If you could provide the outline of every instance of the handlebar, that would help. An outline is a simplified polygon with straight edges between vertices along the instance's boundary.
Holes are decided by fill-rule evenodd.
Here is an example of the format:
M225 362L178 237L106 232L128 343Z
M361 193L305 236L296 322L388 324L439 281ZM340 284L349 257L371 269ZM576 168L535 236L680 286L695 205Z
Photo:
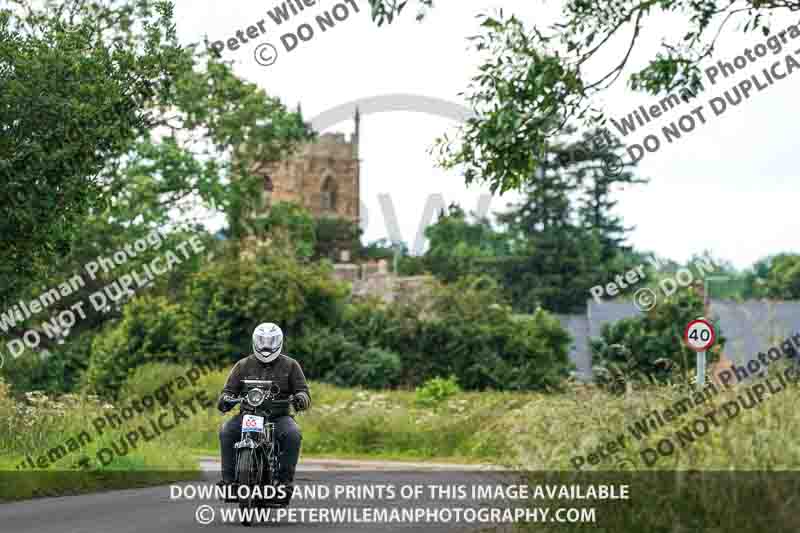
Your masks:
M284 400L269 399L269 398L265 399L264 402L269 401L271 405L287 405L285 406L291 405L294 400L295 396L291 395L288 399ZM227 403L234 405L242 403L246 398L246 396L230 399Z

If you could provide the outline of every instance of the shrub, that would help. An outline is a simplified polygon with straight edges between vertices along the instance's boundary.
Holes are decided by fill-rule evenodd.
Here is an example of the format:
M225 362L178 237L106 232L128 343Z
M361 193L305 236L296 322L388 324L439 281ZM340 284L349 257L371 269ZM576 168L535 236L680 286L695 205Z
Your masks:
M684 330L687 324L703 314L703 303L701 298L688 289L683 289L666 298L644 316L620 320L603 327L601 338L591 340L592 359L599 365L598 382L614 391L622 391L627 383L657 382L662 383L693 370L695 363L695 352L686 347L683 342ZM707 359L709 364L719 359L719 354L726 341L719 331L719 325L715 324L717 339L715 346L708 352Z
M336 366L324 379L339 386L359 386L372 389L381 389L398 385L402 371L402 361L399 355L390 351L375 347L371 347L364 351L360 351L350 354L348 358L341 361Z
M233 363L250 351L252 331L258 323L269 321L279 324L287 335L287 346L305 330L310 331L339 320L347 291L346 286L333 280L327 267L300 263L292 256L268 253L262 253L254 257L241 258L237 255L221 256L189 277L187 287L171 301L161 296L140 296L125 305L122 318L111 323L94 338L86 381L90 388L98 392L114 392L139 366L149 363Z
M516 317L505 303L496 282L488 278L468 278L448 286L432 285L416 297L387 305L376 299L346 305L347 287L331 278L330 266L299 263L293 256L267 252L241 259L237 254L224 255L189 276L187 288L169 299L165 296L140 296L125 305L122 317L109 323L93 340L85 381L92 391L114 393L140 366L153 363L166 364L206 363L231 364L250 350L252 329L263 320L278 323L286 334L286 352L300 361L308 378L327 381L340 385L379 388L400 386L415 387L434 377L454 375L464 389L557 389L571 367L567 355L569 336L554 317L541 310L525 318Z
M449 286L432 285L431 289L413 300L385 305L362 303L350 306L344 316L348 333L364 345L374 344L403 355L402 385L414 387L436 376L455 375L464 389L557 389L572 367L568 357L569 336L556 318L541 310L532 315L520 318L514 316L510 307L504 304L496 284L490 279L465 278Z
M315 259L328 259L335 262L339 260L338 252L344 250L350 251L355 257L361 249L360 235L362 231L358 224L347 219L336 216L324 216L314 220L314 229L316 237L316 241L313 252Z
M107 393L116 397L120 386L125 382L138 366L153 362L168 363L177 363L185 358L180 349L182 332L190 330L186 323L186 317L179 306L168 301L163 297L146 295L134 299L125 306L122 318L112 322L96 335L92 344L90 361L86 374L86 383L89 389L99 393Z
M461 392L461 389L455 376L451 376L447 378L436 377L427 381L421 386L416 388L415 395L415 403L420 406L425 407L435 407L441 405L444 401Z
M38 390L53 394L73 391L81 381L82 375L85 370L91 349L92 333L87 332L81 335L75 334L69 338L66 343L48 347L47 351L41 350L32 350L27 347L16 359L10 354L4 354L5 360L1 373L16 392Z
M238 359L243 351L250 351L252 330L261 322L269 321L278 324L289 339L295 338L306 328L323 326L337 320L347 293L347 286L332 279L328 268L322 265L300 263L294 258L275 254L263 253L252 259L226 258L208 266L193 277L180 303L186 310L194 330L181 347L184 352L226 358L232 362Z
M306 377L313 380L321 380L332 373L340 363L359 356L365 349L361 344L349 338L339 330L333 330L327 327L315 328L304 328L303 334L296 338L287 338L285 342L287 353L301 363Z

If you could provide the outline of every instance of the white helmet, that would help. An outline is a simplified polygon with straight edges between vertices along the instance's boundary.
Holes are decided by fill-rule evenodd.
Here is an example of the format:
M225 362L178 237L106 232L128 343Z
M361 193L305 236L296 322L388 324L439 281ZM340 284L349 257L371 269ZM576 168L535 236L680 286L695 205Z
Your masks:
M283 342L283 334L281 329L274 323L262 323L255 328L252 338L253 344L253 350L256 358L263 363L268 363L274 360L280 355Z

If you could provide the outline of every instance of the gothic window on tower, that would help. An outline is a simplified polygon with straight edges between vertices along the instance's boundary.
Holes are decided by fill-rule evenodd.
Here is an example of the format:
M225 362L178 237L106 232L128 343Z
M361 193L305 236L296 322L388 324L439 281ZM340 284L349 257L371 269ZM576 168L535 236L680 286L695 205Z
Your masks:
M328 211L332 211L336 209L337 193L337 188L335 180L329 176L324 179L321 194L321 209Z

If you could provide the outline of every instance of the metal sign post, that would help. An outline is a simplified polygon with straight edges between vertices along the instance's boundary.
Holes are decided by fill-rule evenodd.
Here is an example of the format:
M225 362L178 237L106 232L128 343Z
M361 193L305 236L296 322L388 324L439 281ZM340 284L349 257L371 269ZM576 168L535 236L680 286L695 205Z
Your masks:
M706 351L701 351L697 353L697 381L698 389L702 389L705 385L706 363Z

